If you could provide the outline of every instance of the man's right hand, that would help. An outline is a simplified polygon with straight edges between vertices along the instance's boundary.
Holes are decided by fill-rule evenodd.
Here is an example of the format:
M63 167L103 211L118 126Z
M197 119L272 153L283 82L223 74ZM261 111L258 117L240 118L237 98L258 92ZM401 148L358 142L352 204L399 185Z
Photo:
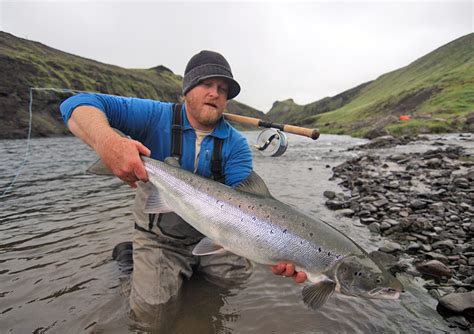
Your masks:
M140 158L140 155L150 156L151 152L148 148L138 141L123 137L117 134L115 135L111 135L102 142L97 149L98 153L103 161L116 176L133 188L137 187L136 182L139 181L148 182L148 176L143 164L143 162Z
M111 128L105 115L101 110L91 106L78 106L73 112L68 122L69 128L73 134L80 138L95 150L105 164L114 174L133 188L137 188L136 181L148 182L148 177L142 161L140 155L150 156L150 150L138 141L123 137Z

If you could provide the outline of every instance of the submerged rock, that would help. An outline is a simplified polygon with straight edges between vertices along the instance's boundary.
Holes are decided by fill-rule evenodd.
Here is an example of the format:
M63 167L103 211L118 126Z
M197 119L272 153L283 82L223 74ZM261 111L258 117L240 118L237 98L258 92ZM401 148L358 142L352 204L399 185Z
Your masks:
M461 293L454 293L448 294L442 297L439 301L439 305L449 311L456 313L461 313L470 309L474 310L474 290L469 292Z

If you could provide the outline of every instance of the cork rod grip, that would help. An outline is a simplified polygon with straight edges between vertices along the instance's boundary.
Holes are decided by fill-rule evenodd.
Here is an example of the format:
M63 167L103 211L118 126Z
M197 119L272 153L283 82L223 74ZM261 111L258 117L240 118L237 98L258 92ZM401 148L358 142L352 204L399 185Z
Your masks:
M226 113L223 113L226 120L238 123L252 125L256 127L274 128L279 129L285 132L291 133L308 137L314 140L318 139L320 134L318 130L316 129L305 128L291 125L271 123L260 119L244 116Z
M316 129L305 128L291 125L288 125L284 124L283 127L283 131L286 132L304 136L311 138L314 140L318 139L320 134L318 130Z

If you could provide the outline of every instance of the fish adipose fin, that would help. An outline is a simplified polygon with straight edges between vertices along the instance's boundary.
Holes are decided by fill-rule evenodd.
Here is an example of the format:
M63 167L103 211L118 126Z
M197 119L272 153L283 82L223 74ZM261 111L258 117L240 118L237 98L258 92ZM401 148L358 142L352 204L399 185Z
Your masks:
M235 188L236 190L246 192L252 194L258 195L260 196L274 198L270 193L268 188L262 178L256 173L253 170L250 175Z
M173 212L173 211L169 206L164 198L156 188L154 188L152 192L149 195L147 201L145 205L144 212L147 213L153 214L154 213L162 213Z
M303 297L303 301L313 309L315 310L322 306L327 300L335 291L336 283L327 278L313 285L309 285L304 287L302 293Z
M222 246L215 243L210 239L208 237L204 237L195 247L192 252L193 255L197 256L201 256L214 254L218 254L222 253L227 252Z

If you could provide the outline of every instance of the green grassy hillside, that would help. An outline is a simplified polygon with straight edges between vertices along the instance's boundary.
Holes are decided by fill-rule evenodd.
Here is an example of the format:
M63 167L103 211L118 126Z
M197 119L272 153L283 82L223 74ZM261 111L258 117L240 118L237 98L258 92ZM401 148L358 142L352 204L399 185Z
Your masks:
M318 127L322 133L341 133L359 136L370 136L388 133L396 135L406 134L465 131L472 131L472 120L474 113L474 34L470 34L441 47L403 68L383 75L376 80L362 85L331 98L326 98L308 105L295 107L287 118L294 119L297 124ZM411 120L407 122L399 122L399 115L411 115ZM267 115L272 119L277 113L272 110Z
M30 87L52 87L119 95L153 99L165 101L177 102L181 96L181 85L182 77L163 66L159 66L148 69L127 69L102 63L70 54L51 48L40 43L19 38L4 32L0 32L0 105L0 138L25 138L27 133L29 117L28 107ZM72 94L47 91L34 91L32 136L48 136L65 134L69 133L62 120L58 111L60 102ZM229 110L235 109L240 113L252 116L260 112L243 104L234 101L229 106Z

